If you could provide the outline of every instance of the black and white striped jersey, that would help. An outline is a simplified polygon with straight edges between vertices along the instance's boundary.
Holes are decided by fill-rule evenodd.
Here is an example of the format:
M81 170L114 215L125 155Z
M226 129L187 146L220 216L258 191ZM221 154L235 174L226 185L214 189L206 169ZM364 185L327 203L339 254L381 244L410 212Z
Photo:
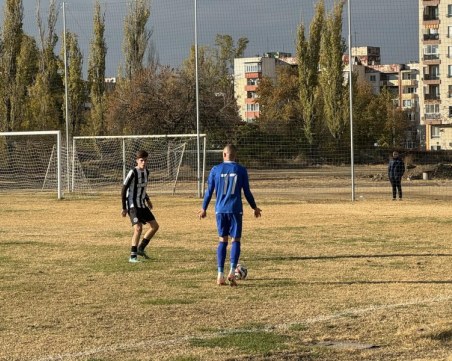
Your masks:
M122 191L122 203L123 209L140 208L145 208L146 206L145 200L149 198L146 192L147 185L149 176L149 169L144 169L142 170L137 167L130 170L124 181Z

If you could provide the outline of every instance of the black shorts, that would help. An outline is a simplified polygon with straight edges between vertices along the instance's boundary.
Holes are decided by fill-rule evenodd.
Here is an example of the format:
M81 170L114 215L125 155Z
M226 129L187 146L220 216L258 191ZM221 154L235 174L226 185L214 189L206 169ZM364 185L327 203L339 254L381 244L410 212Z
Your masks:
M143 208L139 208L133 207L128 212L131 222L133 226L139 223L145 224L155 220L155 216L152 213L148 207Z

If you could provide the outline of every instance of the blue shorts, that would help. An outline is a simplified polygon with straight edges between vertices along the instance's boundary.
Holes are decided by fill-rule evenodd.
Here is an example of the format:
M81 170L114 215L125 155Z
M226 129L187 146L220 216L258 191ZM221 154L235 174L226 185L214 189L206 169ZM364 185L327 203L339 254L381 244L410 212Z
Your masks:
M243 216L242 214L228 213L217 213L216 215L217 227L218 233L220 237L230 236L234 238L240 238L242 233L242 220Z

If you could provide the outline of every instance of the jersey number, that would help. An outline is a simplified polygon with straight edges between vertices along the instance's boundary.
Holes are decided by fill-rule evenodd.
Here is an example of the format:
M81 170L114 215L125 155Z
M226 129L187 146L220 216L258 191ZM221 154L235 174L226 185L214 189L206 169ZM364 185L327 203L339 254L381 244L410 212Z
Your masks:
M223 189L223 195L226 195L228 191L229 183L232 182L231 189L229 194L232 195L234 194L237 182L237 174L235 173L230 173L228 174L221 174L221 176L224 180Z

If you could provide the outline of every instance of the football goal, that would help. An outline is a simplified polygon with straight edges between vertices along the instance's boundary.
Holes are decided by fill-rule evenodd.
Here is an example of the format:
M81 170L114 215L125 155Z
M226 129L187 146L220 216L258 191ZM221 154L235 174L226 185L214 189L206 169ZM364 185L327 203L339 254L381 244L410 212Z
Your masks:
M17 190L25 191L29 190L33 191L40 190L56 192L59 200L63 195L62 189L63 185L62 179L63 171L61 136L61 131L25 131L23 132L0 132L0 191Z
M118 191L129 170L136 166L135 155L138 150L146 150L149 154L148 168L150 172L150 181L149 188L150 192L173 193L177 190L190 192L196 189L196 183L204 184L204 163L206 148L206 134L200 134L200 157L198 157L198 138L196 134L178 134L174 135L87 136L73 138L72 151L71 187L73 191L77 192L79 178L87 181L92 189L98 192L114 190ZM197 175L201 174L202 179ZM198 160L202 158L202 163Z

